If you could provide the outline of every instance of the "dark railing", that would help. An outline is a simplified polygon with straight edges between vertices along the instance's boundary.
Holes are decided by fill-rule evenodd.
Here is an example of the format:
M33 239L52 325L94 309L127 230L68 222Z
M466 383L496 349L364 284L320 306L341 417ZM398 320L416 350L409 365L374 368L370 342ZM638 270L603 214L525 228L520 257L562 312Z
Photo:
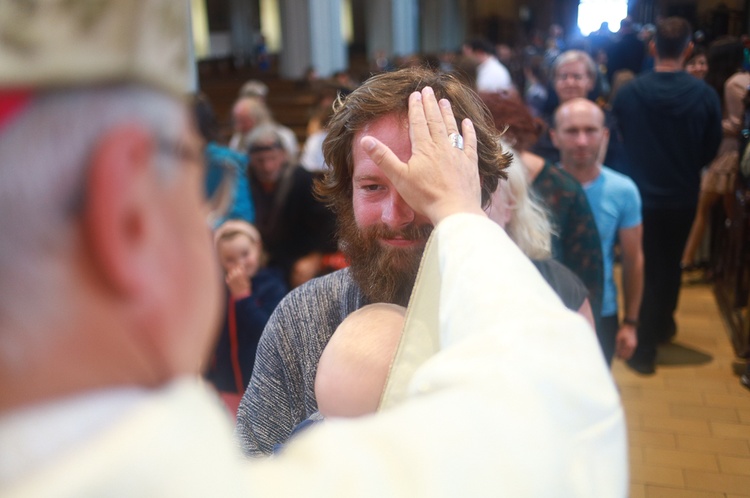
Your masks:
M750 358L750 212L750 181L738 176L737 184L726 210L721 209L721 214L715 219L714 228L715 234L712 267L714 275L714 293L721 312L729 327L732 343L738 357Z

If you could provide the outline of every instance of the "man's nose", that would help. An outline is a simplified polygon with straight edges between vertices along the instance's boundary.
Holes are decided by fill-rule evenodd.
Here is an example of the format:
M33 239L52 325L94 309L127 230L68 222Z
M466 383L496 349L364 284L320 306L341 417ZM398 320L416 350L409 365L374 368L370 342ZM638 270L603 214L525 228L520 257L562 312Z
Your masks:
M381 221L386 225L392 228L400 228L414 221L415 217L415 213L413 210L394 189L389 198L385 201L385 205L381 215Z

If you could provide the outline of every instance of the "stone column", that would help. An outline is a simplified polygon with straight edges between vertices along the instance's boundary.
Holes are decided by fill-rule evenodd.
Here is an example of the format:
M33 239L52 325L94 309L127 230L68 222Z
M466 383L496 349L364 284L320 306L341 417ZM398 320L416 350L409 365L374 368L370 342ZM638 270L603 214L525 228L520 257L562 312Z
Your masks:
M341 34L341 0L280 0L280 11L282 22L282 46L280 56L280 73L282 77L293 79L301 78L308 67L313 66L321 77L326 77L347 67L345 44Z
M250 64L253 60L255 45L260 31L259 0L229 0L231 31L231 39L232 51L235 61L239 65Z
M465 37L465 22L464 9L462 5L462 0L422 0L421 17L421 51L427 53L438 53L460 49Z
M384 51L388 56L397 55L407 55L419 52L419 26L418 22L419 6L417 0L368 0L366 4L367 18L367 56L372 59L377 52Z
M348 65L348 57L346 43L342 35L342 0L309 0L312 41L312 65L321 77L327 77L338 71L346 69Z

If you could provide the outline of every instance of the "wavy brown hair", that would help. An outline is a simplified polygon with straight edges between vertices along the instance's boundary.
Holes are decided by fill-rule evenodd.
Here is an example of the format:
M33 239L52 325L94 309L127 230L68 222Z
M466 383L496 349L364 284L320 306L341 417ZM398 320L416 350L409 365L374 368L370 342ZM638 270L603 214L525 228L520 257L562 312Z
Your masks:
M495 191L499 179L505 178L504 170L509 162L510 154L504 152L499 140L499 136L489 111L474 91L449 74L418 67L379 74L372 77L345 98L339 98L334 105L334 114L329 123L329 132L322 146L325 160L329 167L322 179L318 180L315 186L316 194L338 214L346 210L351 210L354 136L367 125L384 116L395 114L407 119L409 94L428 86L432 87L437 98L446 98L451 104L459 131L461 121L465 118L471 119L475 127L478 143L479 170L483 207L488 204L491 194Z

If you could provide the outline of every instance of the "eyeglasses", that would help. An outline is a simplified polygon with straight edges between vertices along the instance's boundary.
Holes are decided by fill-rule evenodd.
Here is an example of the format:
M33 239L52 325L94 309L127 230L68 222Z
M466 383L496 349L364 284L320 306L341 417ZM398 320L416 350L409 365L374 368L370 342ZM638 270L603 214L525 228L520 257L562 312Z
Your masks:
M570 78L577 82L579 82L583 80L588 77L586 74L572 73L563 73L556 75L556 80L560 81L564 81Z
M191 147L186 144L168 139L159 139L158 144L159 152L188 163L200 165L205 173L205 187L204 192L206 204L206 221L212 227L226 215L233 202L235 185L237 180L237 170L227 158L216 161L208 161L202 152L196 151L197 147Z

